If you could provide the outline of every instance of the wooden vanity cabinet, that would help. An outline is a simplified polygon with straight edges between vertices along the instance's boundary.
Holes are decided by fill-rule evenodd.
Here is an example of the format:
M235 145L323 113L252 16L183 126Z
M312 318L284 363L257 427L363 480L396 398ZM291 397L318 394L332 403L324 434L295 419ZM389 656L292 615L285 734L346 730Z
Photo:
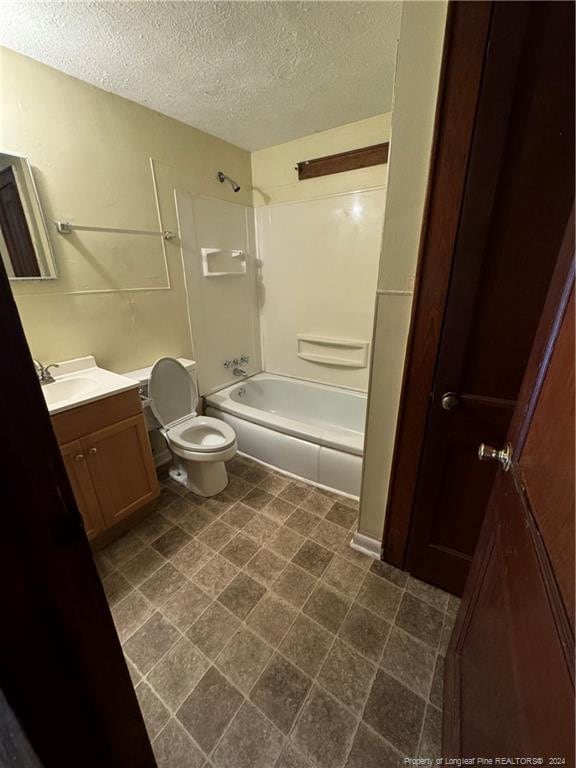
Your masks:
M88 538L95 538L156 498L160 491L140 400L136 391L132 390L57 414L52 417L52 424L58 440L68 475L78 506L83 517Z

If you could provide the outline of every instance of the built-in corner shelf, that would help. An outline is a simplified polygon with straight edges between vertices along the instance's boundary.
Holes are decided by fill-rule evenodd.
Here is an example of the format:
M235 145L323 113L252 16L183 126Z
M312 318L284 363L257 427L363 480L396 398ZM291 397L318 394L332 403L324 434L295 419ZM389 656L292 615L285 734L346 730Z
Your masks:
M247 270L247 255L245 251L240 249L233 249L229 250L214 248L201 248L202 268L204 277L212 277L241 276L246 274Z
M320 337L307 334L297 334L297 357L318 364L348 368L365 368L368 364L369 341Z

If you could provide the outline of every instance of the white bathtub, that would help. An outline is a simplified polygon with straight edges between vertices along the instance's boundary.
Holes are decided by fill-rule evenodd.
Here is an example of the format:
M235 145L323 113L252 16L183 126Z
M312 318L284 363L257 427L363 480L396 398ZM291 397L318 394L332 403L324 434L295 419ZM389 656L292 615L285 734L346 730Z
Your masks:
M222 419L235 429L241 452L265 463L323 486L358 497L360 490L366 406L366 395L361 393L272 374L261 373L206 397L206 414Z

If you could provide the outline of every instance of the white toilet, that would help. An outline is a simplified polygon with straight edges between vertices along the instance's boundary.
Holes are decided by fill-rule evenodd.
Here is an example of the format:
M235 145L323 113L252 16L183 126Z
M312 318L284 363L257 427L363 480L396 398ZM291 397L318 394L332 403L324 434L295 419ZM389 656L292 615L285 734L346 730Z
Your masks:
M233 458L237 450L236 434L229 425L218 419L196 415L198 392L192 377L178 360L166 356L156 361L151 370L148 386L151 410L158 421L174 460L169 473L172 478L200 496L207 497L214 496L225 488L228 482L227 472L224 462Z

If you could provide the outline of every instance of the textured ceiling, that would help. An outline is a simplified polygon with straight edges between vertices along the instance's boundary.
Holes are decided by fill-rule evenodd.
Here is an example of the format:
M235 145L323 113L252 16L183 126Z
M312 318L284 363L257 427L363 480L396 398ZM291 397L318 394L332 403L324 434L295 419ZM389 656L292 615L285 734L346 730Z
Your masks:
M163 113L252 151L390 110L395 58L400 19L400 2L282 2L201 1L173 2L94 2L3 0L0 4L0 43L68 74Z

